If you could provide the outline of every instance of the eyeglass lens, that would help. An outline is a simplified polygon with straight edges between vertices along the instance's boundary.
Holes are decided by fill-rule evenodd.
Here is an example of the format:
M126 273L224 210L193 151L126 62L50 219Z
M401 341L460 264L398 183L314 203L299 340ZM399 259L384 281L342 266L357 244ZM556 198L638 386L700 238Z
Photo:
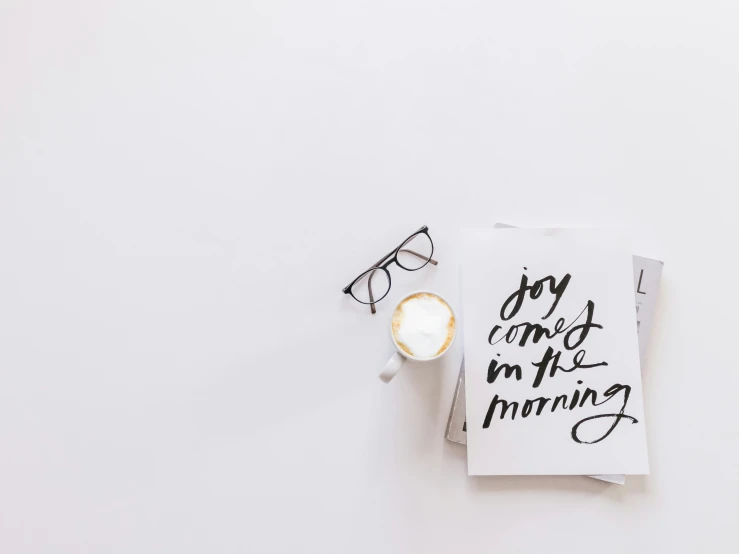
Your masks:
M360 302L367 304L377 302L386 296L390 287L390 282L387 271L379 268L377 269L371 269L366 272L356 280L351 289L352 296Z
M399 249L397 255L397 263L404 269L414 271L423 267L428 263L433 251L433 245L428 235L424 233L418 233L407 240Z

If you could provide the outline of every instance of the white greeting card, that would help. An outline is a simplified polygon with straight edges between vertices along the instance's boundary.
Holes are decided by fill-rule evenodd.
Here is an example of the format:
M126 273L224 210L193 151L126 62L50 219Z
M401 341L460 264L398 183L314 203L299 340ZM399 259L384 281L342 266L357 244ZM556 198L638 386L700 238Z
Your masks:
M634 300L631 247L627 238L618 231L594 229L488 229L463 231L462 282L468 454L469 475L648 474L648 463L636 323L633 311Z

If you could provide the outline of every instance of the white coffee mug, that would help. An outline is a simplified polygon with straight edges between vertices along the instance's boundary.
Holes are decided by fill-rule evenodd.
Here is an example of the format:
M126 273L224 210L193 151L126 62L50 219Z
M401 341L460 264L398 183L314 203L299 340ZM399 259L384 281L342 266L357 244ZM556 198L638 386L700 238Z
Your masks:
M457 321L455 313L450 303L441 295L435 292L426 290L420 290L408 294L399 300L392 311L389 326L390 336L396 351L384 367L379 376L383 382L388 383L393 379L408 359L423 363L430 362L440 358L446 354L451 348L457 335ZM392 319L393 315L399 306L408 298L414 295L425 293L438 297L449 307L455 322L454 334L451 340L445 349L439 354L433 357L421 358L412 355L402 349L397 342L393 330Z

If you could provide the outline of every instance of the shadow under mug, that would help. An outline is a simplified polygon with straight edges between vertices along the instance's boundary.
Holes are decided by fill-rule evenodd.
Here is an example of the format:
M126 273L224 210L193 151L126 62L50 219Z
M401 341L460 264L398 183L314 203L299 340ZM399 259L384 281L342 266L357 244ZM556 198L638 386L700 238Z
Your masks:
M441 295L435 292L427 290L418 290L410 293L401 298L392 310L389 327L390 336L396 351L380 372L379 377L383 382L388 383L394 378L407 360L412 360L421 363L431 362L440 358L450 351L457 335L457 326L458 322L454 310L449 302ZM438 297L449 307L455 322L454 335L444 351L435 356L426 358L420 358L412 355L402 349L398 344L393 333L392 322L392 316L400 305L408 298L414 295L426 293Z

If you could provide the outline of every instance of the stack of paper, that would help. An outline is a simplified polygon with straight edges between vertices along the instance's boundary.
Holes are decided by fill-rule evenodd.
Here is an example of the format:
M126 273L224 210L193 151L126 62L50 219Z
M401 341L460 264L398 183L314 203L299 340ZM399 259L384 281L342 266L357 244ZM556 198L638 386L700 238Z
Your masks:
M466 397L468 464L470 475L557 474L593 475L622 484L624 475L649 473L642 402L637 327L643 338L648 332L662 263L637 258L649 271L645 281L644 270L633 265L628 239L610 230L575 230L489 229L463 232L462 286L466 373L461 373L446 438L464 443L464 410ZM643 316L639 325L633 314L635 284L638 310ZM650 299L647 310L638 296Z

